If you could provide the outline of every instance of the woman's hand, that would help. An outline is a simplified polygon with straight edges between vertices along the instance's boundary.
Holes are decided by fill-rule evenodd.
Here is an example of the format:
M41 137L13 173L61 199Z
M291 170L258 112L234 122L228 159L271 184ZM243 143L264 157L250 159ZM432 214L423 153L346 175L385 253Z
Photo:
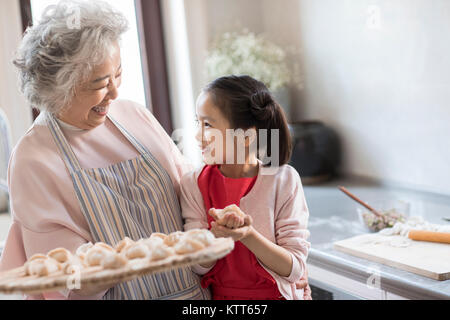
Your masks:
M252 223L253 222L251 217L247 215L244 219L242 226L234 229L227 227L222 225L217 222L211 222L211 232L217 237L231 237L234 241L238 241L242 240L246 238L253 232Z

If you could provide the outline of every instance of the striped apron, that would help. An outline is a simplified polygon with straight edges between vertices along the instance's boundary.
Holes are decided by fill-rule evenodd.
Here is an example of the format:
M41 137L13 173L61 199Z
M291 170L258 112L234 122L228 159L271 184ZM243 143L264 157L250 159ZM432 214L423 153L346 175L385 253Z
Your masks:
M123 127L113 119L109 117L112 122L137 150L141 154L137 158L103 168L95 169L82 169L73 151L53 115L47 113L46 121L51 133L71 176L76 194L82 211L88 223L93 241L114 245L125 237L135 240L149 237L153 232L170 233L183 228L180 206L171 179L167 172L153 155ZM148 299L210 299L209 292L201 288L199 277L192 272L190 268L185 267L158 274L144 276L115 286L105 294L104 299L135 299L139 300Z

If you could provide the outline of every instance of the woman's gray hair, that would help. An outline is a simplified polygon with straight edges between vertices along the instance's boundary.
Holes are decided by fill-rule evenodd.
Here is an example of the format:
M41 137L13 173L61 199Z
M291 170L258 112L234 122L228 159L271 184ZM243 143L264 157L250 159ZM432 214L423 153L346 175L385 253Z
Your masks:
M76 86L89 79L94 67L101 64L111 55L113 46L128 29L128 23L125 17L111 7L108 3L100 1L64 0L46 10L37 24L27 29L13 64L19 69L19 78L21 90L32 106L56 114L69 105L75 94Z

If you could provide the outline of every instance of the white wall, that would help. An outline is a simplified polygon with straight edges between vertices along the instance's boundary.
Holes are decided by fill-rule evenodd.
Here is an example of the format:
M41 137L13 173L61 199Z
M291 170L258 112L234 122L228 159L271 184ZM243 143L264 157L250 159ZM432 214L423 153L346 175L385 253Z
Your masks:
M186 12L186 18L192 74L193 92L195 98L207 83L207 78L204 67L205 60L209 43L217 36L225 32L240 30L246 28L255 32L263 32L264 28L264 22L261 18L262 12L261 0L229 0L225 1L221 0L184 0Z
M303 65L305 90L291 89L294 110L293 119L321 119L339 132L344 144L344 172L370 177L411 187L450 195L450 182L447 176L450 151L448 140L450 127L447 123L450 118L450 43L447 35L450 30L450 1L444 0L276 0L226 0L208 0L204 5L208 16L202 21L209 41L222 32L245 27L255 32L263 32L273 41L284 46L293 46L302 51L301 65ZM198 59L192 73L197 74L202 63ZM204 49L197 46L190 51L201 54ZM194 88L200 87L197 79ZM197 29L201 23L196 21Z
M345 161L345 172L373 177L431 191L450 194L449 166L450 160L449 136L450 128L448 124L450 117L450 43L447 38L450 27L450 2L446 0L400 0L392 1L354 0L350 1L316 0L300 1L299 16L302 41L305 55L306 89L304 93L305 113L308 118L317 118L325 121L338 130L344 141ZM375 11L379 10L379 28L372 22L375 15L368 12L368 6L376 4Z

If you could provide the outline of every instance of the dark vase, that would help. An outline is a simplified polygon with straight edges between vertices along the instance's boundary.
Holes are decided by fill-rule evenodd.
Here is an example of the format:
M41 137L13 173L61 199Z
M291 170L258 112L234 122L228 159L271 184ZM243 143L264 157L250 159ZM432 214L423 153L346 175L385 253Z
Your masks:
M339 138L336 132L319 121L304 121L293 123L289 125L293 140L293 151L290 163L299 173L302 179L302 184L314 184L323 182L332 178L336 173L341 160L341 150Z

